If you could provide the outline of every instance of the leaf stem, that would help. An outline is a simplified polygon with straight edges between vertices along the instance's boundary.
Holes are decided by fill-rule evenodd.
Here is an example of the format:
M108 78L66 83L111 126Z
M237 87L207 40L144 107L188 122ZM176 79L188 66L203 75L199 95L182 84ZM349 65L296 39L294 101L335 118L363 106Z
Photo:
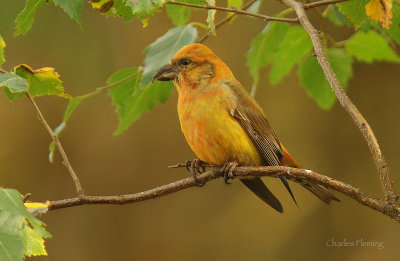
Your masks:
M137 72L122 79L113 83L109 84L104 86L98 87L93 91L89 93L80 96L74 97L76 98L80 98L84 99L95 96L105 90L115 86L128 80L136 76L143 71L143 67L139 67Z
M200 22L191 22L190 24L194 26L196 26L203 29L208 30L208 26Z

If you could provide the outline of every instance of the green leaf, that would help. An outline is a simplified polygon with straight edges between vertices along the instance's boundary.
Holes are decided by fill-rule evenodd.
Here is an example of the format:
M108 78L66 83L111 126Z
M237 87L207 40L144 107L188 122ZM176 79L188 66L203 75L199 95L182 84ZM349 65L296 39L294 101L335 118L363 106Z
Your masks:
M0 260L21 260L21 252L28 256L37 255L47 255L44 244L44 238L48 238L51 236L45 229L45 224L28 212L22 200L22 196L18 191L11 189L6 189L0 188L0 256ZM18 256L18 259L13 258Z
M26 33L31 27L33 23L34 19L34 15L36 11L45 1L46 0L27 0L24 8L18 15L15 21L16 23L15 31L15 35L21 35Z
M241 9L241 8L243 4L243 0L228 0L227 6L228 8L232 8ZM229 16L234 13L231 12L226 15Z
M71 99L72 97L64 91L64 87L62 86L62 82L59 78L59 74L53 68L47 67L36 70L32 70L29 66L22 64L14 67L14 73L22 77L28 82L29 86L29 92L33 98L34 97L49 95L56 95L64 98Z
M171 29L165 34L149 45L145 50L146 57L144 61L145 68L144 69L143 74L140 85L141 87L145 87L151 82L154 75L160 67L164 65L170 61L174 54L184 46L192 43L196 41L197 37L197 29L190 25L186 25Z
M81 9L84 3L84 0L53 0L55 5L58 6L60 6L64 11L64 12L68 14L70 18L71 18L74 20L81 26Z
M188 20L190 16L191 8L185 6L169 4L166 7L168 16L170 17L173 23L177 26L179 26L185 24ZM179 0L179 2L185 3L198 4L198 5L202 4L202 0Z
M4 49L6 46L6 44L4 40L0 34L0 67L2 66L5 61L4 53Z
M296 63L297 63L304 57L312 50L312 43L306 31L302 27L298 26L291 26L285 35L283 42L279 45L279 49L274 56L272 62L272 67L269 74L271 83L276 84L280 82L284 76L288 74Z
M113 6L111 13L115 14L118 16L122 17L124 21L128 21L132 20L134 16L133 11L130 5L127 5L127 4L126 0L115 0Z
M287 23L273 22L269 22L260 34L259 34L253 39L251 47L247 55L247 65L251 74L253 78L253 85L257 85L259 78L259 70L263 67L267 65L271 59L272 55L277 51L287 32L290 27Z
M254 13L258 13L262 3L262 0L258 0L254 2L250 7L246 9L249 12Z
M351 21L353 25L356 29L360 27L364 21L365 22L368 18L367 14L366 16L365 5L371 0L351 0L353 1L348 1L340 3L337 3L338 6L341 12Z
M66 122L67 122L73 112L81 102L84 99L81 97L75 97L70 101L64 114L63 121Z
M347 40L345 45L346 51L360 61L368 63L375 61L381 61L396 62L396 63L400 62L400 58L390 47L385 39L380 35L376 32L372 30L366 33L359 31L352 36L351 38Z
M130 6L132 9L134 16L138 17L142 19L143 27L146 27L148 24L148 20L157 12L159 12L161 7L165 4L165 0L127 0L127 2Z
M395 3L393 3L392 9L393 15L394 13L392 20L392 24L388 30L388 33L393 40L397 43L400 44L400 5Z
M186 7L187 6L173 5L167 5L167 13L170 18L175 25L178 26L185 24L188 20L190 15L190 8Z
M80 96L72 98L69 103L64 114L63 120L54 130L54 135L58 137L59 137L60 133L66 128L66 125L70 117L74 111L84 98L85 97ZM48 158L50 163L54 163L54 153L56 146L56 144L53 140L49 146L49 154Z
M19 93L28 90L29 86L27 81L19 76L13 73L1 73L0 76L0 86L7 87L10 92L13 93Z
M302 86L306 89L308 94L314 99L321 108L326 109L330 109L333 105L336 99L336 97L319 64L316 58L310 55L304 62L299 65L298 72ZM352 58L342 49L331 48L326 50L327 57L341 85L346 89L349 81L353 74L352 69Z
M25 247L23 239L19 236L17 235L3 234L3 232L0 236L0 260L5 261L10 261L23 260L24 256L24 249Z
M157 82L153 84L150 83L143 88L140 87L140 79L142 74L138 73L138 68L126 68L128 69L123 69L113 74L107 81L108 84L114 83L119 81L134 74L137 74L135 76L125 81L110 88L108 93L112 98L112 102L116 107L116 111L119 117L119 125L113 135L119 135L125 131L130 125L142 115L142 113L151 109L156 105L158 101L164 103L170 95L172 87L172 83L168 82Z
M341 26L346 25L351 26L351 24L347 18L340 12L338 7L336 4L332 4L329 11L328 18L337 26Z

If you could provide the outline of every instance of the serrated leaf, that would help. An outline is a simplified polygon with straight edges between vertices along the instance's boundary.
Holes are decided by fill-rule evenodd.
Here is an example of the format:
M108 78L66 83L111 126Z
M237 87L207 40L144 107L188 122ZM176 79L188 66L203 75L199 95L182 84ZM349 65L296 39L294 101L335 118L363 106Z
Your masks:
M21 252L28 256L37 255L47 255L44 245L44 238L47 238L51 236L44 228L45 224L36 218L27 211L22 200L22 196L18 191L11 189L6 189L0 188L0 240L1 240L5 237L9 236L9 240L14 241L13 244L7 245L7 241L4 243L1 241L0 254L1 260L10 260L8 259L2 259L4 253L7 258L15 256L21 256ZM14 261L19 259L10 259Z
M33 23L34 19L34 15L37 10L40 6L42 6L45 1L46 0L27 0L24 8L18 15L15 21L16 25L15 30L15 35L21 35L26 33L31 27Z
M127 4L126 0L115 0L114 3L112 10L112 13L123 18L124 21L128 21L132 20L134 16L133 11L130 5Z
M280 44L277 52L274 56L272 62L272 67L269 75L271 84L276 84L280 82L284 76L288 74L296 63L297 63L304 57L309 54L312 49L312 43L306 31L302 27L298 26L291 26L286 33L282 43Z
M185 6L169 4L166 7L168 16L170 17L173 23L177 26L179 26L185 24L188 20L190 16L191 10L191 8ZM202 4L202 0L180 0L179 2L185 3L198 4L198 5Z
M28 82L24 79L20 77L20 76L13 73L0 73L0 87L7 87L11 94L12 93L18 93L25 92L29 87Z
M396 43L400 44L400 5L395 3L393 6L392 10L394 15L392 21L393 24L390 27L387 32L390 36Z
M84 0L53 0L55 5L61 7L64 11L64 12L68 14L68 16L74 20L81 26L81 9L84 3Z
M365 8L366 4L371 0L351 0L353 1L348 1L340 3L336 3L342 13L351 21L353 25L356 29L360 27L364 21L365 22L368 18L368 17L365 12Z
M4 53L4 49L6 46L6 44L4 40L0 34L0 67L2 66L5 61Z
M31 69L29 66L22 64L14 67L14 73L22 77L28 82L29 86L29 92L33 98L34 97L49 95L56 95L64 98L71 99L72 97L64 91L64 87L62 86L62 82L59 78L59 74L55 70L54 68L47 67L36 70Z
M275 22L269 22L260 34L259 34L253 39L251 47L247 55L247 65L251 74L253 78L253 86L258 84L259 76L259 70L263 67L267 65L271 59L272 55L277 51L287 32L290 27L287 23Z
M307 92L317 103L322 109L330 109L333 105L335 103L336 97L319 64L316 58L310 55L304 62L299 65L298 72L300 79L301 85L305 88ZM346 90L349 79L353 76L352 67L352 58L342 49L331 48L326 50L326 54L329 62L343 88Z
M144 65L145 65L140 85L141 87L145 87L151 82L154 75L160 67L169 62L175 53L184 46L195 42L197 38L197 29L190 25L186 25L171 29L165 34L149 45L145 50L146 57L144 61Z
M148 24L148 20L157 12L159 12L161 7L165 4L165 0L127 0L127 2L130 6L134 15L135 16L141 18L143 26L145 28Z
M208 24L208 29L211 35L216 36L215 24L214 22L216 11L216 10L211 9L209 10L208 11L208 15L206 20ZM215 0L206 0L206 3L211 6L215 6L216 2Z
M153 84L149 84L143 88L140 87L140 82L141 74L139 73L130 79L110 88L108 93L112 98L112 102L116 107L116 111L119 118L119 125L113 135L119 135L124 132L127 128L145 112L151 109L159 102L164 103L168 98L172 88L172 83L168 82L157 82ZM125 78L138 72L138 68L130 68L126 69L123 69L117 72L110 77L107 82L109 84L117 82Z
M370 30L366 33L359 31L346 41L345 47L347 52L358 60L363 62L370 63L374 61L384 61L400 63L400 58L390 47L385 39L375 31Z

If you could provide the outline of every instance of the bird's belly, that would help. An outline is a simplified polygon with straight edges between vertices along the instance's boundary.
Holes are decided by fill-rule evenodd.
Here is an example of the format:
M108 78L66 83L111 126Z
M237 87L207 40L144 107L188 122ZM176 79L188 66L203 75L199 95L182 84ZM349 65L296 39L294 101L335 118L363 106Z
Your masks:
M199 159L210 164L217 165L222 165L228 162L236 161L241 165L253 166L262 165L262 158L259 152L247 134L242 127L226 110L220 111L214 111L212 107L204 109L200 111L192 110L187 110L181 118L181 127L185 137L191 148Z

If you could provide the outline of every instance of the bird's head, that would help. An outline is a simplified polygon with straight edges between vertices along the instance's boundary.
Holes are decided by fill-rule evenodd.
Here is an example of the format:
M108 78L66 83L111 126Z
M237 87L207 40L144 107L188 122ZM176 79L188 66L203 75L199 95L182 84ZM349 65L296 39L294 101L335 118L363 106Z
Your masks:
M233 78L232 73L227 65L212 52L209 48L201 44L197 43L193 44L187 45L180 49L173 57L170 63L160 68L153 78L153 81L157 80L160 81L168 81L173 80L179 89L195 89L203 87L220 80L229 79Z

